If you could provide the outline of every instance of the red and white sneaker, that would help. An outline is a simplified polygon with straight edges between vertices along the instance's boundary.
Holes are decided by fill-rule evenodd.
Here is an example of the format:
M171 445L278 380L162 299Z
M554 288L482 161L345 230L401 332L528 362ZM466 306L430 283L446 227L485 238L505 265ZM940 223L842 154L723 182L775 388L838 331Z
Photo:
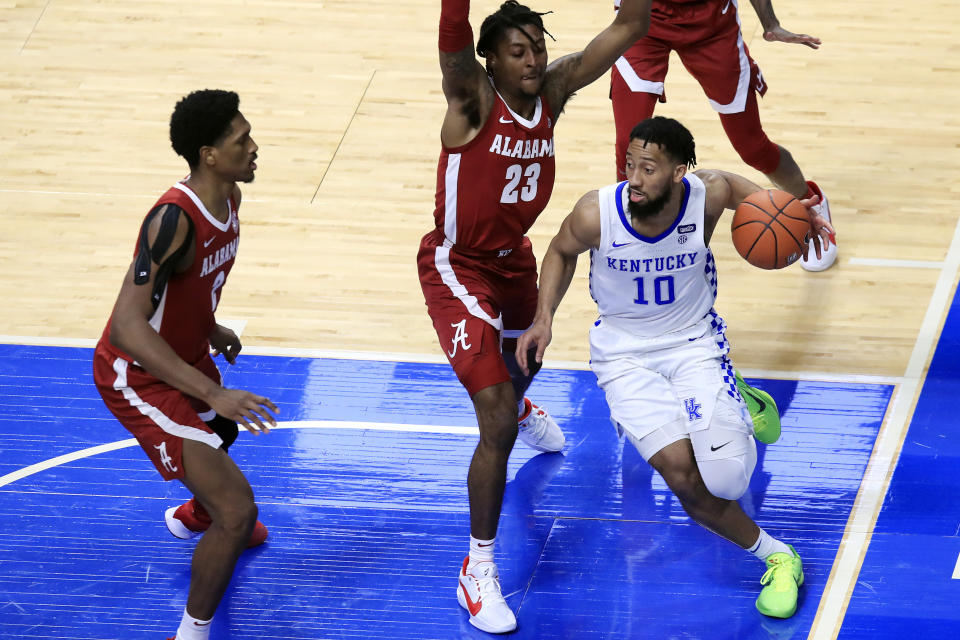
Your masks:
M518 435L519 439L530 447L543 452L556 452L561 451L565 443L565 437L562 431L545 409L532 403L529 398L524 398L525 410L518 423L519 428Z
M488 633L504 633L512 631L517 627L516 618L502 596L497 567L494 562L479 562L468 570L469 556L464 561L460 572L457 593L458 602L470 615L470 624Z
M171 507L165 511L165 520L167 527L171 534L180 539L191 539L199 536L211 526L211 520L205 509L193 498L178 507ZM246 548L251 548L261 544L268 538L268 529L258 520L255 525Z
M838 251L835 237L831 237L831 240L826 247L821 249L821 257L817 258L814 242L820 243L818 239L809 239L808 255L806 259L801 259L801 267L808 271L817 272L826 270L834 264L837 258ZM828 201L817 184L812 181L807 181L808 187L820 197L820 203L812 207L814 211L832 223Z

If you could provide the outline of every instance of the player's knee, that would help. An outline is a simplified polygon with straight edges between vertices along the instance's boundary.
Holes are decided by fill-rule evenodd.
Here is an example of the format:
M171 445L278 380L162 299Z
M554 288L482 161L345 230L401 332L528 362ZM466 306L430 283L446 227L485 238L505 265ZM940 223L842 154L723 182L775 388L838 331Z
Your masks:
M252 497L248 499L238 499L229 501L229 503L217 510L214 522L230 535L245 540L255 524L258 516L258 508Z
M537 350L536 345L527 351L527 363L529 374L524 374L516 358L515 349L516 340L504 340L503 359L516 391L525 391L534 377L542 367L542 362L537 362L535 357ZM512 343L514 348L510 348Z
M688 465L679 465L675 464L666 468L659 468L655 467L673 493L684 505L693 504L702 493L704 482L695 463Z
M746 493L756 464L756 444L750 437L746 451L737 456L721 459L699 461L698 464L703 481L708 491L716 497L728 500L737 500Z
M748 165L766 175L775 172L781 162L781 148L769 139L763 129L755 106L741 113L733 114L721 114L721 121L728 138L743 161Z
M744 162L758 171L766 175L775 172L780 163L780 147L774 143L764 134L760 136L731 139L734 147Z
M512 386L508 384L498 384L481 390L472 397L480 431L481 445L510 452L518 434L518 415L517 404L514 398Z

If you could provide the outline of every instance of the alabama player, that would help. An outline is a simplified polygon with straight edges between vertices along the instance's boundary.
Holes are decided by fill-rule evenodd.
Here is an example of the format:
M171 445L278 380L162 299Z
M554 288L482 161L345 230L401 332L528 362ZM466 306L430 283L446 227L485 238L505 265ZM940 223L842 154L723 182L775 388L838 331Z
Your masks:
M238 435L238 421L256 435L276 422L268 410L278 411L269 399L243 390L225 388L210 353L211 347L233 365L242 345L234 332L216 323L215 313L226 278L234 262L239 240L240 183L253 181L258 147L250 136L251 126L239 111L237 93L215 90L193 92L178 103L169 122L172 146L189 164L191 175L165 192L146 216L114 309L94 353L94 380L107 407L136 438L164 480L178 479L194 494L191 500L166 512L166 523L172 534L185 539L205 533L193 553L190 590L176 640L207 640L212 617L231 577L236 560L245 547L263 543L268 532L259 521L251 487L226 450Z
M517 359L523 369L540 361L551 339L553 317L573 278L579 253L591 251L590 291L601 315L590 332L591 367L605 393L613 422L665 481L693 520L750 552L767 565L756 607L767 616L786 618L794 615L803 575L801 558L792 547L768 535L743 510L737 501L747 490L757 459L751 416L740 394L730 359L724 321L713 308L717 293L717 272L709 244L721 214L761 188L739 175L713 170L686 171L695 163L694 141L688 130L675 120L656 116L634 127L625 156L627 180L585 194L566 218L542 262L539 305L533 325L517 342ZM817 197L800 201L808 208L814 233L824 242L833 229L814 209Z
M444 353L473 401L481 436L467 473L471 520L470 551L459 570L458 599L475 627L495 634L516 628L516 618L502 597L493 551L506 478L507 460L517 437L540 451L560 451L566 439L548 413L523 396L535 372L521 373L513 356L515 339L531 324L536 308L536 260L525 234L549 201L555 177L554 127L569 97L597 78L646 30L649 0L625 0L617 18L580 52L562 57L548 66L542 14L510 0L482 22L475 52L485 59L485 67L475 59L468 0L442 0L439 44L443 91L448 104L440 135L442 147L438 169L434 229L423 237L418 254L418 273L428 309Z
M817 213L830 221L829 205L818 184L807 180L789 151L768 139L760 120L757 95L765 95L767 84L742 37L737 0L653 0L651 8L649 32L616 61L611 76L611 97L616 129L617 180L623 180L625 157L630 132L634 124L653 115L656 102L666 102L664 86L671 51L676 51L682 63L700 84L734 148L745 163L764 174L775 185L799 198L819 197ZM751 0L763 27L765 40L802 44L816 50L822 41L806 34L795 34L782 28L773 10L771 0ZM809 271L821 271L830 267L838 257L835 236L823 245L824 251L808 251L800 266Z

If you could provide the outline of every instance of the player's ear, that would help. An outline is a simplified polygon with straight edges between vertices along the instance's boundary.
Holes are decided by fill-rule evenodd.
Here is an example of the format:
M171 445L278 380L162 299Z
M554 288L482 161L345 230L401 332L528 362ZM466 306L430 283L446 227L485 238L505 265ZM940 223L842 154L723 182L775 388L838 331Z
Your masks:
M684 164L676 164L674 170L673 180L675 183L679 183L687 172L687 166Z
M207 167L211 167L215 165L216 161L216 148L212 146L204 146L199 149L200 163Z

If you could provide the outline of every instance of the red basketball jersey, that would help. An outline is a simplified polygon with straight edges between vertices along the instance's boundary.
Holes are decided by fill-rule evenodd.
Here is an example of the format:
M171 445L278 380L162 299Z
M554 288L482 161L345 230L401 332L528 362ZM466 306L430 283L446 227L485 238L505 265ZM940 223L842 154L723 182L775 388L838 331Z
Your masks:
M529 121L513 112L497 93L492 110L484 126L475 138L466 144L455 148L443 148L438 165L435 218L436 232L443 236L445 245L476 251L492 251L516 248L550 199L555 177L554 136L555 118L545 100L538 97L534 115Z
M196 365L209 351L209 337L215 325L214 315L224 283L235 260L239 238L239 224L237 208L232 198L228 199L229 219L221 223L206 208L198 196L185 183L177 183L162 196L153 207L171 203L181 208L191 219L194 229L195 257L191 266L186 272L172 274L161 294L161 298L149 323L185 362ZM111 323L108 321L99 345L116 355L132 362L132 358L110 343L109 338ZM133 256L139 252L139 242Z

